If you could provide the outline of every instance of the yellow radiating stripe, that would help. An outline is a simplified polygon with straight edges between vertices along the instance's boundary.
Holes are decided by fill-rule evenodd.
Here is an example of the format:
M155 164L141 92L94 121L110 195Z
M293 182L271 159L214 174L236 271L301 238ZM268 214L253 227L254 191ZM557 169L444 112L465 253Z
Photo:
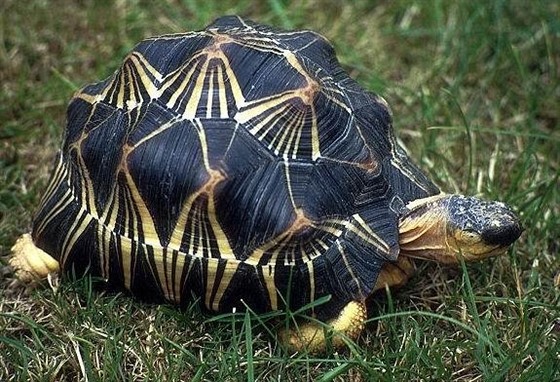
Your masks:
M181 246L184 234L187 227L187 222L188 216L192 208L194 201L199 197L203 190L198 190L190 195L184 203L174 228L169 241L168 247L179 251ZM191 233L190 237L195 238L196 236L194 230L196 225L192 224L191 227ZM193 253L194 245L193 241L191 239L189 250L190 253Z
M40 201L40 205L43 205L46 201L50 199L52 195L59 186L64 182L68 183L69 179L67 166L62 162L62 155L58 154L58 160L57 165L51 176L51 179Z
M132 261L132 243L130 239L121 236L119 242L119 255L123 273L124 285L126 289L130 290L131 284L131 276L132 271L131 267Z
M202 188L191 195L184 204L174 229L171 236L170 241L168 246L173 249L180 250L185 231L190 226L191 232L188 252L198 257L204 254L194 253L194 240L199 240L198 247L198 251L202 248L210 248L210 233L203 235L199 231L198 235L194 230L197 225L193 224L187 225L188 217L195 201L204 192ZM228 259L235 259L235 255L227 237L216 218L216 208L212 191L208 196L208 203L207 214L213 234L216 240L221 258ZM199 221L203 221L204 212L199 210L193 218ZM193 208L201 209L197 206ZM207 240L206 244L202 240ZM202 236L207 236L204 239Z
M78 154L77 152L78 163L79 177L82 189L81 202L86 205L88 210L95 219L99 218L96 205L93 185L86 165L81 152L81 148L77 148Z
M197 221L201 223L199 224L200 228L199 230L200 234L199 236L200 240L200 244L199 248L202 248L201 255L208 258L212 257L211 252L210 233L208 223L204 218L204 212L203 208L197 208L198 214Z
M204 83L209 64L209 60L205 60L202 68L198 74L198 77L192 93L188 100L183 116L188 119L195 119L196 115L204 88Z
M199 56L193 56L188 62L169 73L163 78L161 85L159 89L160 94L166 90L177 81L177 80L184 72L184 70ZM185 76L185 80L189 77L188 72ZM188 71L192 73L194 69L192 68ZM183 84L187 84L185 83L188 81L183 81Z
M278 155L283 147L286 140L286 137L290 132L293 128L294 122L293 122L296 117L296 115L300 113L294 113L286 120L284 126L277 131L269 145L269 149L270 148L274 147L274 152ZM290 146L286 145L286 149L284 150L283 155L285 158L285 154L288 150ZM278 140L278 143L275 142Z
M315 281L314 270L314 266L312 261L310 261L306 263L308 270L309 276L308 274L309 284L309 302L311 302L315 301Z
M288 235L288 232L283 232L283 233L267 242L258 248L254 250L244 262L250 265L254 265L254 266L258 265L263 255L272 248L274 248L282 239Z
M276 263L281 252L286 249L287 245L289 244L293 234L290 230L286 230L254 250L244 262L250 265L259 265L264 255L270 252L270 250L276 247L267 262L268 264L272 263ZM339 225L346 228L349 224L349 222L334 219L330 219L324 222L327 224L318 225L314 223L311 224L312 227L335 236L337 238L341 236L344 231L340 228L336 228L335 225ZM324 250L329 248L323 241L318 240L319 245L323 246ZM286 257L285 261L287 265L291 265L291 260Z
M267 135L270 131L278 122L280 118L279 116L283 115L289 108L290 105L286 104L281 107L273 111L260 122L254 126L249 130L251 134L256 136L263 128L267 128L263 134L261 134L260 139ZM273 122L275 123L271 123L271 121L276 118L277 120Z
M360 230L351 224L347 227L355 233L365 241L369 243L374 245L376 248L381 250L385 254L389 254L390 250L390 246L380 236L375 233L363 219L358 213L352 216L359 224L359 227L366 231L367 234L365 234Z
M272 116L275 118L271 123L268 123L268 126L264 125L264 122L261 122L261 126L266 128L256 137L260 140L264 140L268 135L270 135L273 130L277 128L280 130L282 129L281 123L283 118L288 115L289 115L290 111L288 105L287 105L277 110L277 112L273 112ZM271 146L269 144L269 149Z
M169 291L168 282L168 278L165 272L163 253L164 249L161 247L155 247L151 245L149 246L142 243L138 243L139 247L140 245L146 256L146 263L149 263L150 269L155 281L164 295L164 297L170 301L174 301L170 299L171 294ZM152 259L156 266L155 270L153 269L148 257L150 256L150 252L148 250L148 246L153 250L153 254ZM121 236L121 242L126 241L130 247L132 241L128 238ZM130 267L130 259L131 255L125 257L128 259L127 266ZM165 286L164 288L162 280L165 280Z
M284 50L278 47L278 43L274 40L268 37L258 37L254 35L236 35L240 39L235 41L238 44L261 52L265 52L275 54L279 56L283 56Z
M99 236L98 243L98 248L102 248L100 255L102 277L107 280L110 275L110 260L109 262L110 254L110 242L112 234L104 225L98 224L98 232L101 231L98 235Z
M340 237L343 232L343 230L327 225L323 225L316 227L323 231L331 234L335 236L336 237Z
M345 103L339 99L332 96L327 92L326 91L321 93L332 102L343 109L344 110L349 114L353 113L350 107ZM336 87L326 86L324 89L332 92L337 94L341 97L345 98L344 92L337 88Z
M236 273L239 266L239 261L226 261L225 268L218 286L216 293L212 302L212 311L218 311L224 294L231 281L233 277Z
M174 266L177 266L173 262L173 251L166 248L151 246L154 262L156 265L157 280L162 289L166 299L170 301L176 301L174 280L172 278L172 271ZM150 252L145 250L146 254Z
M141 239L138 235L138 231L133 232L133 236L137 241L141 241L153 246L161 246L161 242L155 228L155 224L151 215L135 184L129 171L124 171L131 195L132 199L132 204L137 208L139 216L137 216L142 227L143 236ZM130 212L134 214L134 211Z
M278 263L278 259L283 252L284 254L284 265L289 266L293 265L294 261L295 261L296 249L292 247L291 250L288 246L290 240L286 240L287 243L282 246L277 247L272 254L271 259L267 262L270 264L274 264ZM303 251L300 247L300 251L299 255L303 260Z
M115 177L115 182L112 189L110 194L106 202L103 210L100 217L100 222L113 232L116 224L117 214L119 206L118 190L119 190L117 179ZM111 214L109 217L109 212Z
M312 119L312 130L311 128L312 136L312 158L313 160L317 160L320 156L320 146L318 132L317 119L314 105L311 110L312 116L311 121Z
M129 94L126 100L125 104L127 109L131 109L137 106L138 102L136 93L141 94L140 88L139 77L142 77L143 68L133 62L132 61L130 66L136 67L137 76L133 69L128 69L129 81Z
M239 123L246 123L250 120L264 114L269 113L263 120L251 128L250 131L255 137L261 130L266 129L259 139L263 139L276 126L277 122L271 123L275 118L280 119L284 112L290 109L287 101L296 98L300 98L299 92L289 91L280 94L249 102L245 110L238 112L235 116L235 120ZM277 155L282 151L285 157L289 156L291 150L293 158L297 157L297 151L305 123L303 112L298 113L294 112L279 130L275 134L268 147L274 150ZM316 111L314 105L310 105L311 119L311 133L312 159L315 160L321 156ZM282 148L289 134L289 139L284 150ZM298 138L296 144L292 144L296 134Z
M226 71L226 78L228 79L234 99L234 101L238 110L245 106L246 102L238 82L235 74L231 68L229 61L226 56L222 53L219 58L224 62L224 66Z
M294 114L293 119L293 123L290 124L290 136L289 136L284 155L285 158L288 158L290 155L289 151L293 152L291 156L293 159L297 158L298 144L294 144L294 139L298 134L300 137L305 125L305 115L300 113L301 114Z
M43 231L48 224L56 217L68 207L74 200L70 189L67 189L65 193L61 196L59 200L50 210L42 220L38 226L35 231L35 236L40 236Z
M366 297L362 292L360 283L355 274L352 268L349 263L343 248L338 240L337 239L336 244L337 246L345 265L349 275L350 275L356 284L360 296Z
M198 205L193 207L193 203L202 193L201 189L190 196L183 206L170 240L169 247L179 251L182 244L182 240L186 230L190 227L188 252L194 256L203 256L202 252L199 254L200 249L205 247L208 243L203 242L204 239L209 240L209 234L203 235L202 231L196 232L197 227L201 229L203 228L207 231L207 227L200 227L190 222L192 224L187 225L189 215L192 208L196 208L193 214L193 220L203 223L203 213ZM195 253L195 240L198 240L197 250Z
M109 242L111 235L114 235L117 217L118 217L119 203L118 187L116 182L107 201L101 217L101 226L105 227L104 231L106 231L104 238L106 246L106 250L102 255L102 261L104 265L103 271L104 273L104 277L108 278L110 274L110 263L109 259L110 253L110 244ZM109 217L109 212L111 213Z
M130 237L131 235L129 226L131 225L130 220L132 219L131 214L131 204L130 199L132 199L130 187L126 187L122 195L123 197L123 210L122 214L123 214L122 220L123 232L123 236Z
M121 70L119 74L120 80L119 87L119 91L117 97L117 107L120 108L124 108L124 101L127 82L126 78L127 72L130 77L130 67L125 63L124 67Z
M197 65L190 68L182 82L179 86L177 90L172 95L167 103L167 107L174 108L176 102L179 97L185 95L185 89L191 82L191 78L195 71ZM168 87L175 81L175 79L164 85L164 89ZM181 74L180 72L176 75L178 76Z
M182 272L185 266L186 259L186 255L182 254L178 252L175 261L171 265L175 271L173 282L173 301L176 303L180 303L180 299L182 290L181 280ZM173 252L171 258L175 257Z
M278 262L278 258L286 249L290 243L290 239L293 237L293 232L285 231L270 240L264 244L260 247L254 250L250 255L244 262L251 265L259 265L262 258L265 254L270 253L271 257L267 260L267 264L275 264ZM288 257L284 259L286 265L290 265L292 263ZM274 248L272 253L268 252Z
M215 70L213 67L208 75L208 77L209 87L207 95L206 116L206 118L211 118L212 116L213 101L214 95L214 82L216 74Z
M113 97L114 99L115 92L119 85L120 77L121 73L117 71L111 79L111 82L104 88L102 93L99 94L99 100L105 100L110 103L112 103Z
M201 147L201 151L203 158L204 165L206 169L210 174L212 170L209 163L208 154L208 145L207 141L204 127L199 119L195 119L194 122L195 125L197 130L197 133Z
M133 194L129 194L131 195L127 202L129 214L129 220L127 221L128 235L134 239L136 243L136 253L132 254L132 250L128 260L132 263L129 267L130 271L130 284L134 278L134 274L132 273L132 269L135 263L135 258L132 258L133 255L136 257L138 250L138 246L142 245L138 235L139 219L136 212L135 208L134 203L131 199ZM132 240L129 240L131 246L132 244Z
M289 64L301 74L305 77L308 82L312 82L313 81L309 76L307 72L301 65L295 54L291 51L287 50L283 50L282 52L284 57L285 57Z
M234 117L236 121L243 124L254 118L265 113L269 113L271 109L281 105L292 99L297 98L293 91L288 91L275 95L249 102L245 106L243 111L239 111Z
M261 271L263 275L263 279L265 283L265 286L267 290L270 302L271 310L278 310L278 305L277 290L274 278L275 278L275 269L273 265L267 265L261 267Z
M203 250L203 246L201 230L201 224L203 223L198 224L201 218L201 212L200 207L195 205L193 213L191 215L193 220L188 222L192 228L191 229L192 235L188 238L190 242L189 246L190 250L189 253L196 257L204 257ZM186 216L190 215L190 209ZM182 231L186 233L186 228Z
M156 80L161 81L162 76L141 54L135 52L130 58L131 62L133 63L137 70L139 77L144 89L145 89L152 99L158 98L160 96L160 92L158 91L157 87L146 73L145 67Z
M142 67L141 73L146 73L145 67L152 76L158 81L162 82L162 76L160 72L154 68L148 60L141 54L137 52L135 52L131 55L131 59L136 63L137 67ZM148 83L153 84L149 77L146 77ZM144 78L141 79L144 81Z
M285 160L283 163L284 165L284 173L286 181L286 184L288 188L288 192L292 206L294 210L297 210L298 206L297 208L293 195L292 184L290 176L289 166L289 162Z
M302 133L303 133L305 123L304 119L304 115L299 115L295 124L295 128L292 129L288 143L288 147L290 147L292 152L291 157L292 159L296 159ZM285 156L290 156L287 151ZM293 142L295 138L295 143Z
M150 140L156 136L162 133L175 126L179 121L178 117L174 117L174 118L168 121L149 134L144 137L137 142L132 146L132 151L137 148L141 145Z
M191 31L189 32L173 33L156 36L151 37L144 40L145 42L150 41L168 41L181 40L193 37L205 36L209 35L208 31L205 30L196 32Z
M217 67L218 95L219 95L220 111L220 118L229 118L228 109L226 91L226 80L223 73L222 68L219 64Z
M322 241L318 240L315 240L311 242L310 241L309 245L311 248L311 253L303 252L303 249L302 251L306 256L308 261L310 261L317 257L321 255L321 251L315 246L316 244L321 245L320 242Z
M212 193L209 197L208 215L214 236L215 236L221 258L226 259L236 259L234 252L225 233L217 220L216 215L214 198Z
M194 258L191 256L189 256L190 258L188 262L188 268L186 271L184 279L184 283L180 286L180 293L186 288L187 284L189 281L190 274L196 262L201 262L201 260ZM182 278L182 274L185 272L184 268L184 264L182 270L181 268L181 273L179 278L178 280L179 284ZM186 261L186 254L182 252L178 252L180 256L184 256Z
M98 101L103 98L101 96L96 94L94 95L90 95L81 91L78 91L73 95L73 99L80 99L90 104L94 104L98 102Z
M316 84L316 82L308 73L302 66L294 53L284 49L283 54L289 63L303 76L304 76L308 84ZM338 99L333 97L327 92L322 91L321 93L330 100L335 103L340 107L344 109L346 112L351 113L351 109L343 102ZM336 93L342 96L344 95L343 91L338 88L334 86L328 86L324 89Z
M62 246L60 263L62 269L65 269L65 264L68 256L73 247L77 241L81 236L89 224L92 220L92 217L88 214L86 209L82 206L75 219L71 227L68 229ZM80 218L83 216L83 219Z
M218 264L218 259L209 258L206 262L207 265L206 270L206 276L205 299L205 305L207 309L212 309L212 305L211 300L212 290L216 281ZM202 260L201 263L202 265Z
M319 239L315 241L318 242L316 243L324 249L322 250L327 250L329 248L328 244L323 241L324 240ZM319 249L317 249L317 253L321 254L321 250Z

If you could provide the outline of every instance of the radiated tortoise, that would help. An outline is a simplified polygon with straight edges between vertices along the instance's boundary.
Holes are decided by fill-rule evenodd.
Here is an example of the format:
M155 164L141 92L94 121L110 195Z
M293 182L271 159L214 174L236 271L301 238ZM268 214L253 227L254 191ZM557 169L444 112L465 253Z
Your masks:
M202 31L149 38L139 43L110 78L77 91L69 106L64 141L30 234L23 235L14 246L11 262L23 278L38 278L60 270L77 274L88 272L144 298L184 304L195 294L209 311L228 312L248 306L256 312L301 308L321 297L330 296L329 301L309 313L351 338L361 331L366 315L365 301L376 289L403 284L414 271L413 257L447 263L476 260L503 253L519 237L522 228L514 212L502 203L443 193L412 162L394 138L390 108L381 97L363 90L341 67L328 40L312 31L283 31L233 16L220 18ZM324 331L315 321L281 332L280 339L295 349L321 350L325 345Z

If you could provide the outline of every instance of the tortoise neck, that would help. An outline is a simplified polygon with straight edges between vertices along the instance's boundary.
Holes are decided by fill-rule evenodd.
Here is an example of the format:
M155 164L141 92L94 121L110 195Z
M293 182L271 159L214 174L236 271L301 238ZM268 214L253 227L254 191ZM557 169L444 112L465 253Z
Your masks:
M457 256L448 242L447 225L447 211L449 195L443 194L437 195L413 201L407 205L408 213L402 217L399 226L399 235L400 255L415 258L436 261L440 263L451 264L457 263Z

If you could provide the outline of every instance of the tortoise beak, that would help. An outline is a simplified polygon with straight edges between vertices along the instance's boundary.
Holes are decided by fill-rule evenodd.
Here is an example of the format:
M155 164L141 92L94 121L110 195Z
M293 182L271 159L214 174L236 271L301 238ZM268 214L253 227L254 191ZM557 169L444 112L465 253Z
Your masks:
M485 229L481 232L481 236L484 242L491 245L496 245L502 247L507 247L514 243L518 239L522 233L523 229L519 221L517 219L508 224L502 224L494 226L490 226Z

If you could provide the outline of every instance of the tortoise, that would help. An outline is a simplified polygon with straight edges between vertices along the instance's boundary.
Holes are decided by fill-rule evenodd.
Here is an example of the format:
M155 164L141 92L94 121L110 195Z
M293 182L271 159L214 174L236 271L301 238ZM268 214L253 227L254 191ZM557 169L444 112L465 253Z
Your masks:
M20 278L40 278L57 271L96 275L114 287L123 288L144 299L185 305L195 295L209 311L227 312L248 307L257 312L308 307L314 319L280 332L280 340L294 350L321 351L327 344L322 322L335 329L337 347L345 336L355 338L363 328L366 317L366 299L378 289L405 284L416 268L412 259L426 259L448 264L478 260L504 253L522 232L520 221L511 208L502 203L442 192L411 160L394 137L390 107L381 96L366 91L341 68L332 46L322 35L309 31L286 31L228 15L200 31L149 38L139 43L110 78L81 88L69 103L64 141L48 186L33 221L32 232L24 235L13 245L11 262ZM329 301L317 306L310 303L324 297Z

